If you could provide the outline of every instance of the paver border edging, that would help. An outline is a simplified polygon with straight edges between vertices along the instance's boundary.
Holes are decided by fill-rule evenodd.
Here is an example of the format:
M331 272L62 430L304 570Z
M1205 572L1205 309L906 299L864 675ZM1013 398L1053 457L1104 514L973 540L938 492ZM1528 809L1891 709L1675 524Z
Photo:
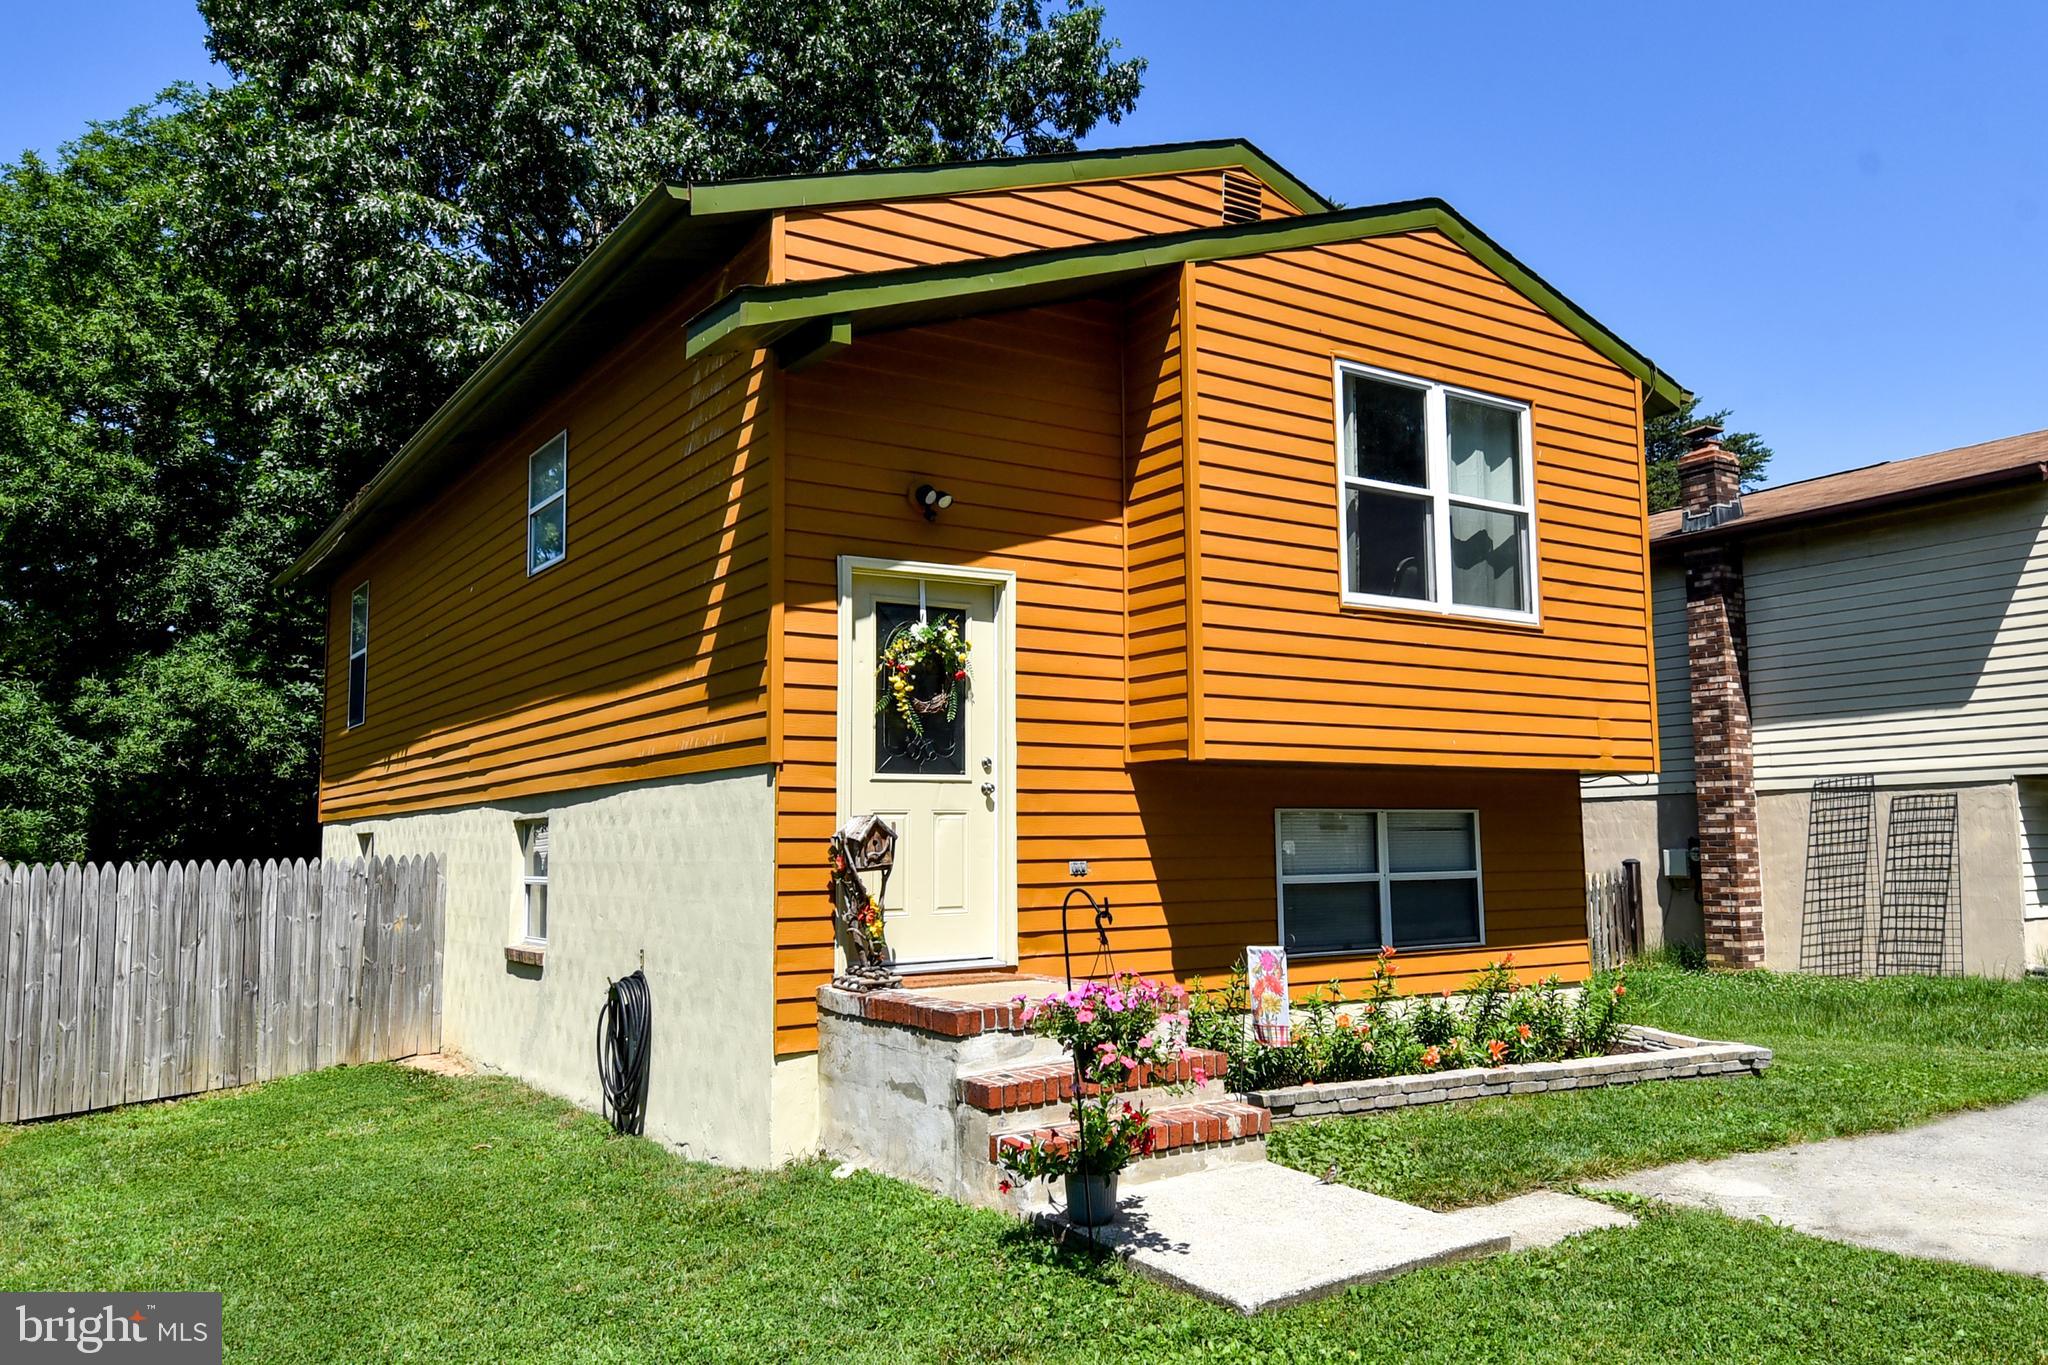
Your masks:
M1621 1040L1626 1051L1559 1062L1527 1063L1258 1090L1243 1093L1244 1102L1267 1109L1275 1123L1296 1119L1365 1113L1430 1104L1501 1096L1635 1084L1643 1081L1689 1079L1745 1073L1758 1076L1772 1063L1771 1049L1741 1043L1708 1041L1639 1026L1628 1029Z

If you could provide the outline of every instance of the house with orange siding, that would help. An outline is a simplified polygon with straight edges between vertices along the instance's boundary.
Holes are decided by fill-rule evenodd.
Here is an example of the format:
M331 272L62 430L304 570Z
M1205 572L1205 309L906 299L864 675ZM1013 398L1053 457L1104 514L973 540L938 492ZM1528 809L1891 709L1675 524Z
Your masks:
M291 570L331 594L320 818L329 855L439 853L447 862L444 1036L473 1059L594 1105L593 1025L609 981L645 967L655 1014L648 1131L697 1156L759 1165L819 1147L819 993L846 961L827 891L827 840L850 817L880 814L900 837L883 905L890 954L907 980L1061 972L1063 902L1077 885L1111 906L1108 957L1119 970L1216 979L1249 944L1285 944L1296 985L1362 980L1383 943L1401 948L1407 989L1447 989L1504 952L1529 973L1587 974L1579 775L1649 772L1656 743L1642 420L1684 399L1673 380L1440 200L1336 209L1245 141L657 189L380 470ZM967 642L966 680L913 679L913 725L880 662L906 629L941 623Z

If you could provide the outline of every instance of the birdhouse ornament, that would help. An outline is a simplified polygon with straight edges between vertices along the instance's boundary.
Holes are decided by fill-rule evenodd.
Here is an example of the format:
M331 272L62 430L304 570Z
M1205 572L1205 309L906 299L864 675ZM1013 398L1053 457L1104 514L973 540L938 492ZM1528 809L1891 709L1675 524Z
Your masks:
M846 952L847 970L834 982L844 989L869 990L900 985L901 978L889 968L881 903L894 858L898 834L891 824L872 814L849 820L830 840L831 891L837 924ZM871 894L861 873L879 873L877 889Z

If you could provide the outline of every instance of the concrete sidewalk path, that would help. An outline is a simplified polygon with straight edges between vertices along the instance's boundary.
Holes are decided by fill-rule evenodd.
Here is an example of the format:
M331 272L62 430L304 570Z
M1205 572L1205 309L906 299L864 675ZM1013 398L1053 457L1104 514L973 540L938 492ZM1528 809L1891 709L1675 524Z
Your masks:
M1591 1187L1714 1209L1740 1218L1765 1219L1812 1235L1911 1256L1966 1263L2048 1279L2048 1095L1995 1109L1966 1113L1902 1131L1831 1140L1716 1160L1663 1167Z
M1221 1167L1137 1185L1119 1200L1119 1221L1101 1228L1068 1230L1127 1260L1141 1274L1249 1314L1301 1303L1426 1266L1507 1250L1511 1235L1501 1228L1477 1225L1266 1162ZM1052 1224L1063 1221L1056 1210L1045 1209L1037 1215Z

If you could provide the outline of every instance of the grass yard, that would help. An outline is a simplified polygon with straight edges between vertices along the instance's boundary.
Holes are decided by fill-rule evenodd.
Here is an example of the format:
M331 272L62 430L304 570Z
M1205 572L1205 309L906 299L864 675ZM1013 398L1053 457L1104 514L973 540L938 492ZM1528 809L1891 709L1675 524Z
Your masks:
M2048 1285L1984 1271L1917 1262L1699 1213L1654 1214L1639 1228L1598 1233L1555 1249L1426 1271L1296 1310L1249 1321L1053 1247L998 1214L962 1209L880 1177L834 1180L823 1162L760 1175L690 1164L645 1141L612 1137L600 1121L504 1079L453 1079L378 1065L312 1074L262 1088L0 1132L0 1286L10 1289L177 1288L224 1291L229 1360L268 1362L351 1360L624 1360L1033 1361L1241 1359L1487 1361L1786 1360L2048 1360Z
M1771 1047L1776 1059L1764 1076L1664 1083L1437 1106L1368 1117L1301 1122L1277 1127L1271 1146L1274 1159L1320 1174L1334 1162L1345 1181L1389 1196L1441 1208L1488 1201L1544 1185L1562 1185L1653 1165L1909 1125L1948 1112L2003 1103L2048 1090L2048 982L1904 977L1867 981L1761 973L1710 975L1652 963L1626 976L1633 1021L1715 1040L1735 1040Z

